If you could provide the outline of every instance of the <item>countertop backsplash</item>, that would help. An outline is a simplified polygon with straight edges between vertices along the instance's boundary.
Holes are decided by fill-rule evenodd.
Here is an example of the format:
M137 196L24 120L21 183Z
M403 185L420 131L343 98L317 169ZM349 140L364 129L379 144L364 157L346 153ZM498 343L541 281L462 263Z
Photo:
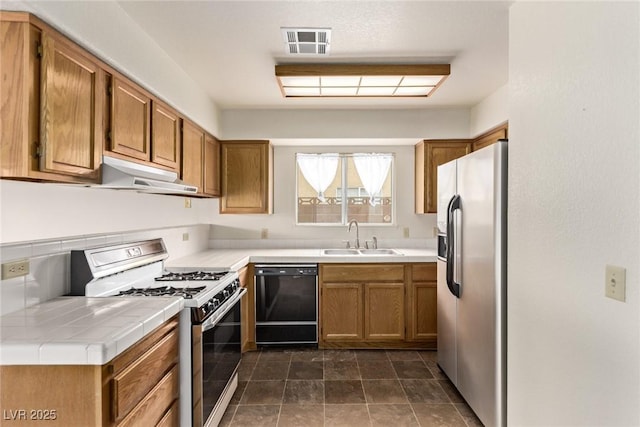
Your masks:
M313 249L342 248L347 244L338 239L331 239L210 239L208 247L211 249L245 249L249 248L264 249ZM438 246L436 238L428 239L417 239L406 238L402 239L378 239L378 248L401 248L434 249ZM352 245L354 240L354 236L349 236ZM361 238L362 247L367 239Z
M201 224L186 226L99 235L79 236L52 240L15 243L0 246L0 259L2 263L25 259L29 259L29 274L23 276L0 281L0 315L4 315L69 293L69 277L70 251L86 249L92 247L161 237L164 241L171 258L178 258L207 249L209 232L209 225Z
M69 290L69 277L70 251L92 247L162 237L170 255L169 261L209 249L315 249L343 247L344 243L336 239L210 239L210 226L206 224L97 235L79 236L57 239L6 244L0 247L0 259L2 263L25 259L29 259L29 275L0 281L0 316L68 294ZM378 246L382 248L405 248L436 249L436 239L378 239Z

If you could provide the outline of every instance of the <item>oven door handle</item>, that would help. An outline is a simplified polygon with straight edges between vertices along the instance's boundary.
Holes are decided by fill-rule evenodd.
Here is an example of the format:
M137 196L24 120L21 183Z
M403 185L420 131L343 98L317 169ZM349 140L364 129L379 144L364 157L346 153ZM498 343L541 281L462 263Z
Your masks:
M220 319L222 319L241 298L246 294L247 290L246 288L240 288L236 295L228 300L225 304L226 307L223 310L215 312L209 317L204 320L201 325L202 333L216 326Z

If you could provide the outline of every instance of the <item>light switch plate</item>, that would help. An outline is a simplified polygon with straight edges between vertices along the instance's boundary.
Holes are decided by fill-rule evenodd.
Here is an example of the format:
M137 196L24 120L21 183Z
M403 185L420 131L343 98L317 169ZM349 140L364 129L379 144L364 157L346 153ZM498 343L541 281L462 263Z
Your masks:
M605 296L625 303L626 279L626 270L622 267L607 265L605 275Z

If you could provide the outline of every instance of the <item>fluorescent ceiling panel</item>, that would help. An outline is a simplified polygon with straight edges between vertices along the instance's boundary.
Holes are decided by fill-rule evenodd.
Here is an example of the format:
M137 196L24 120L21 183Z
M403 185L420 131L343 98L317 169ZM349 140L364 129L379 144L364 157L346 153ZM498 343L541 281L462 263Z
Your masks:
M427 97L432 95L435 90L450 73L450 66L446 64L409 64L405 65L371 64L292 64L288 65L276 65L276 75L282 92L285 97L291 96L300 97L306 96L349 97Z
M322 96L356 96L358 88L356 87L322 87L321 92Z
M320 87L285 87L285 92L286 96L320 96Z
M444 76L405 76L401 82L400 86L436 86Z
M391 86L396 87L400 82L403 76L363 76L360 85L363 86Z
M383 87L379 86L377 87L360 87L358 91L358 95L363 96L392 96L395 90L395 87Z
M416 86L410 87L398 87L395 92L393 96L427 96L434 87L430 86L429 87L423 86L424 87Z
M357 76L321 76L321 82L322 86L328 87L345 86L350 86L355 87L359 86L361 77Z

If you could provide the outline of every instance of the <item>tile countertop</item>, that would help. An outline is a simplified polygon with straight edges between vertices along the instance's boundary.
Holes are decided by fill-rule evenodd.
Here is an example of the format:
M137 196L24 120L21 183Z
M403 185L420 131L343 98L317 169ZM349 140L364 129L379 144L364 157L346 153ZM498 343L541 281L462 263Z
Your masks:
M133 298L119 297L61 297L8 314L0 317L0 365L104 365L166 321L180 312L184 305L182 297L165 297Z
M436 262L438 252L434 249L412 249L393 248L403 255L354 255L344 256L322 255L322 249L211 249L167 262L165 267L172 268L214 269L227 270L238 270L250 263L380 263L401 263Z

